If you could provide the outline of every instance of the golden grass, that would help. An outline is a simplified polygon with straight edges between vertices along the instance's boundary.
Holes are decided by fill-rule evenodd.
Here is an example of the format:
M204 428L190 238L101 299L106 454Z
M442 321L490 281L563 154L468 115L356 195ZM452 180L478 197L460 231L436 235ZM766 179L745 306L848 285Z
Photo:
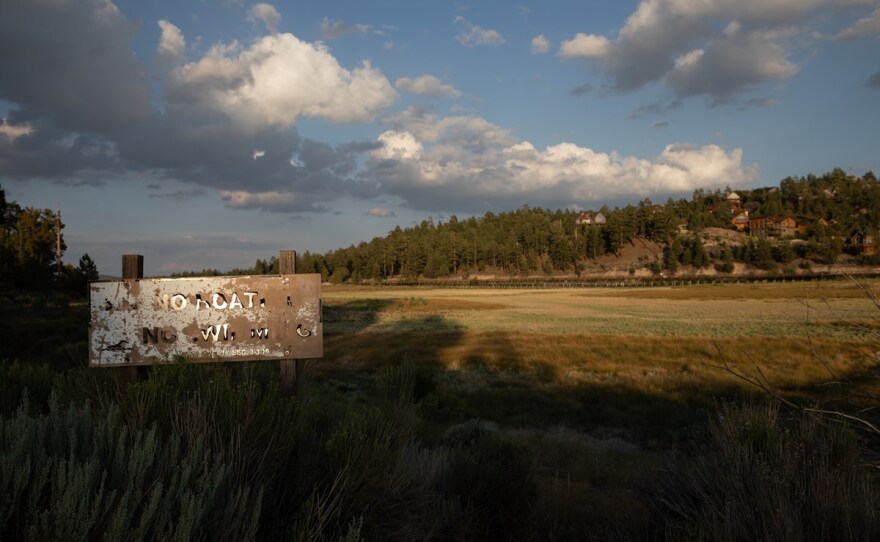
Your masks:
M754 375L759 368L782 396L805 405L819 404L852 412L871 405L837 384L822 363L880 395L880 378L871 372L879 350L880 311L851 282L804 284L703 285L682 288L513 290L402 288L329 288L325 293L325 358L309 365L315 380L347 393L355 401L365 400L382 369L407 361L416 367L422 382L421 408L425 438L473 418L497 422L506 436L529 450L537 489L531 515L534 530L565 538L565 525L624 525L637 526L646 523L651 513L646 503L669 464L669 450L693 439L693 428L708 421L719 402L763 394L719 366L726 362L732 369Z
M471 373L461 383L466 386L480 386L491 380L528 385L570 388L586 383L593 385L615 384L686 400L686 394L702 387L701 396L741 385L719 368L723 357L734 367L749 371L757 363L779 387L795 390L822 384L829 380L828 372L816 361L816 355L828 360L834 369L844 372L858 372L870 349L858 341L824 338L811 341L753 338L747 341L731 338L714 339L702 337L665 338L661 337L645 337L635 342L626 336L602 335L571 335L563 336L544 334L521 336L499 331L473 333L460 331L434 332L375 333L333 336L326 341L324 370L376 369L396 363L405 358L451 373Z
M697 286L680 289L578 290L330 289L325 298L325 358L314 366L323 378L346 383L346 387L366 386L379 369L407 360L434 374L436 393L428 397L427 419L449 424L475 417L494 420L512 427L623 427L640 435L641 442L667 438L687 424L706 419L701 412L723 398L759 393L718 366L725 360L735 369L753 373L758 365L783 395L800 401L837 400L830 375L817 358L822 358L836 371L863 380L876 389L876 379L865 379L868 357L877 350L878 311L851 282L811 284Z
M823 281L814 283L781 283L720 284L674 287L630 289L609 292L602 295L642 299L663 299L738 300L800 299L805 300L844 299L860 299L865 297L866 292L863 286L851 281ZM876 290L878 282L872 281L864 284ZM592 296L586 292L585 296Z
M456 299L411 296L407 297L400 297L380 299L361 299L352 303L351 308L355 310L375 310L383 312L410 313L417 314L439 312L484 310L491 310L505 308L502 304L466 299Z
M754 337L854 336L860 330L847 326L831 325L827 322L877 322L877 310L864 299L864 294L848 283L824 284L808 297L803 285L736 285L698 286L676 289L624 289L492 290L417 289L347 290L335 289L325 295L325 305L332 314L328 314L328 332L430 330L432 322L442 330L451 326L477 332L500 330L523 334L536 333L657 336ZM772 286L778 286L784 292L772 294ZM356 319L360 321L356 329L349 324Z
M836 370L858 379L866 368L864 360L870 352L861 342L824 338L812 342L758 338L747 341L732 339L646 337L634 342L627 336L545 335L518 336L500 332L453 332L364 333L329 338L320 370L324 378L347 382L349 386L364 387L380 369L406 360L435 375L436 393L426 418L448 423L474 418L490 419L511 427L544 427L623 428L624 434L644 443L658 439L667 443L688 425L706 420L704 412L722 399L759 393L721 368L722 355L737 370L754 373L756 363L784 396L796 401L845 401L854 407L863 406L851 397L840 398L828 385L832 378L815 356L821 356ZM876 381L870 381L873 392L880 392Z

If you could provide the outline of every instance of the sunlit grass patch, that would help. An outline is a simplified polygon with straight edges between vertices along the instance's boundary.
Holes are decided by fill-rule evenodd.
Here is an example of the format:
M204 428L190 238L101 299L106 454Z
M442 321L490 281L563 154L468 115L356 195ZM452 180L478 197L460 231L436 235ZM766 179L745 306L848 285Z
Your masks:
M404 359L427 370L433 386L420 403L429 432L476 418L496 422L506 431L517 429L543 431L559 425L592 436L614 432L645 450L665 449L686 436L687 428L704 423L720 401L761 394L720 367L726 362L730 368L753 372L758 366L783 397L809 404L818 402L851 407L865 406L828 385L833 379L820 360L839 373L862 379L871 344L864 341L876 327L876 308L849 281L841 283L703 286L666 290L453 290L393 289L334 292L324 319L328 332L326 356L319 364L333 382L358 382L356 390L369 389L371 375ZM580 495L580 490L550 476L537 478L540 496Z
M690 299L713 300L739 300L746 299L757 300L780 299L842 299L865 298L864 286L873 284L876 288L877 280L858 285L851 281L839 280L832 281L781 283L709 284L674 287L615 289L607 291L603 294L612 297L622 297L642 299L660 299L679 300ZM590 297L590 292L583 294Z
M598 334L652 336L767 337L853 336L854 330L843 326L830 327L821 323L829 320L866 321L876 318L876 311L850 282L823 283L813 292L808 285L711 285L674 289L589 290L585 289L533 290L417 290L418 296L412 297L413 290L393 289L378 291L336 291L331 299L325 300L327 333L356 331L435 330L452 323L465 329L478 332L500 330L519 333ZM715 298L702 293L692 294L691 289L719 293ZM633 298L638 295L657 296L653 298ZM780 288L783 293L773 293L772 288ZM757 289L758 294L748 294L749 289ZM811 296L800 297L803 292L811 292Z

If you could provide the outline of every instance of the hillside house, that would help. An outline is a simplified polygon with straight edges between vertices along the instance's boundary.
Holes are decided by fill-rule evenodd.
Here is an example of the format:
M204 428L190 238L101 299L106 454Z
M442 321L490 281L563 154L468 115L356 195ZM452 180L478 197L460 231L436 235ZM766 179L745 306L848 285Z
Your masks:
M579 214L575 221L576 225L593 225L593 215L591 211L587 211Z
M743 210L745 211L741 211L732 218L730 222L738 231L746 231L749 227L749 215L747 210Z
M577 217L576 222L577 225L602 225L606 224L606 219L602 213L600 212L593 214L590 210L582 213Z
M741 199L739 195L735 192L731 192L724 198L730 207L731 210L739 210L741 207Z
M785 217L759 217L749 218L748 228L751 235L761 237L778 237L782 238L789 237L794 237L798 230L796 221L793 217L787 216Z
M848 240L848 244L859 254L864 255L872 255L876 254L876 245L874 235L868 235L858 231L857 231L852 234Z

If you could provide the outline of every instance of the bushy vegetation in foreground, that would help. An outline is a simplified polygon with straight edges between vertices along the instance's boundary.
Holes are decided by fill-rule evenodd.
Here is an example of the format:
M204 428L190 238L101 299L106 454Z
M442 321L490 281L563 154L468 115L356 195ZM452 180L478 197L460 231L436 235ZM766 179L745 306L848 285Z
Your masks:
M845 427L813 416L798 416L787 419L777 403L768 401L763 404L747 404L741 407L723 406L703 437L690 443L690 452L671 473L661 488L661 502L672 515L667 526L667 534L683 539L729 541L768 540L867 541L880 539L880 495L875 478L865 465L863 451L854 433Z
M354 398L316 386L309 387L304 401L281 395L273 367L265 364L198 366L183 363L152 369L148 381L121 387L110 374L72 371L54 377L53 391L41 400L26 397L13 412L4 411L0 428L0 538L34 540L118 539L465 540L653 539L734 540L872 540L880 536L880 494L858 437L846 427L797 416L786 418L775 405L725 406L673 460L661 453L653 461L584 442L564 433L522 433L474 420L430 432L420 416L420 374L412 363L389 367L376 376L371 391ZM24 372L17 382L33 382L33 371L20 364L2 364L5 376ZM603 488L610 481L623 487L617 493Z
M154 368L146 382L121 387L111 378L80 373L61 378L45 403L25 399L13 413L5 412L0 427L0 535L5 539L154 539L158 538L222 540L271 539L320 540L352 539L401 540L504 538L518 531L529 503L529 470L524 452L494 431L464 441L450 436L449 443L426 445L417 436L420 420L414 397L416 377L411 365L390 368L380 376L373 396L351 404L315 389L311 399L301 402L281 394L271 365L195 366L184 364ZM3 364L7 374L25 370L21 364ZM503 490L499 499L489 497Z
M94 413L89 406L59 406L57 395L52 394L46 414L29 412L29 403L25 401L14 415L0 423L0 476L4 497L0 498L0 531L12 540L142 540L149 539L190 540L238 540L254 538L260 514L261 491L235 478L229 464L201 440L183 446L177 433L165 437L154 427L148 430L135 430L124 424L115 405Z

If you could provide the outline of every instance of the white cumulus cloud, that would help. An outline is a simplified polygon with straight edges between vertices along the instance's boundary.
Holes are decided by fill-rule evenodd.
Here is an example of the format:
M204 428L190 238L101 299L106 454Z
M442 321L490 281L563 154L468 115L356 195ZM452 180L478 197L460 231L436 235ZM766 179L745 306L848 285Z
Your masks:
M497 31L493 29L486 29L471 23L459 16L455 18L455 22L463 25L464 28L456 37L460 44L466 47L502 45L505 41L504 37Z
M207 111L223 113L245 131L254 132L274 126L289 127L301 116L316 117L335 122L367 122L394 102L396 94L387 79L367 61L353 70L344 69L322 43L306 43L288 32L261 37L245 50L236 42L214 46L203 58L174 70L168 84L168 94L171 99Z
M550 51L551 45L548 39L542 34L534 37L531 41L531 52L534 54L544 54Z
M410 92L421 95L440 96L455 98L459 98L462 94L452 85L444 83L436 77L431 75L425 75L415 78L405 77L399 78L395 83L395 87L399 90Z
M384 118L383 122L391 126L395 132L409 133L420 141L428 143L441 143L443 148L451 152L457 149L466 149L470 148L483 149L495 146L512 144L513 140L508 130L491 123L480 117L468 115L464 116L451 116L441 118L426 108L411 107L400 113Z
M396 129L387 131L377 138L382 147L372 151L364 177L381 182L384 190L400 197L415 208L478 211L490 202L516 206L526 202L534 204L565 205L597 203L616 199L688 193L696 188L707 188L749 184L757 179L757 166L744 164L742 149L728 150L716 145L697 146L680 144L667 144L656 157L644 158L597 151L567 141L540 150L528 141L514 141L509 136L490 141L482 135L491 124L482 119L442 119L422 114L421 124L410 122L415 132L406 130L400 119Z
M182 33L178 27L171 23L165 20L159 20L158 24L161 30L160 40L157 49L157 54L162 58L174 63L180 62L184 58L186 43Z
M591 58L604 56L607 53L609 45L609 40L602 36L584 34L579 32L572 40L563 40L560 45L559 54L564 57L571 58Z
M366 213L366 215L370 216L383 218L386 217L393 217L396 215L387 208L375 207L370 209Z
M623 92L635 90L650 84L668 84L679 97L702 95L712 103L723 103L764 84L788 80L801 69L794 57L804 45L815 41L810 23L832 14L848 17L852 6L877 4L875 0L642 0L611 39L593 34L579 33L560 44L559 55L566 58L588 58L596 60L595 66L610 79L612 89ZM839 34L839 38L849 38L880 31L880 11L875 10L872 14L859 20Z
M880 34L880 4L872 13L865 17L859 19L851 26L845 29L838 34L838 39L851 39L874 34Z
M423 147L410 132L405 132L386 131L379 135L378 140L382 146L371 152L376 159L393 160L406 160L417 159L421 154Z
M220 192L226 207L238 209L264 209L268 210L279 209L287 209L293 206L297 203L297 195L291 192L273 191L258 192L236 191L227 191L225 190Z
M261 21L271 33L277 32L279 24L281 20L281 16L275 7L267 3L258 3L251 7L249 11L249 18L252 22Z

